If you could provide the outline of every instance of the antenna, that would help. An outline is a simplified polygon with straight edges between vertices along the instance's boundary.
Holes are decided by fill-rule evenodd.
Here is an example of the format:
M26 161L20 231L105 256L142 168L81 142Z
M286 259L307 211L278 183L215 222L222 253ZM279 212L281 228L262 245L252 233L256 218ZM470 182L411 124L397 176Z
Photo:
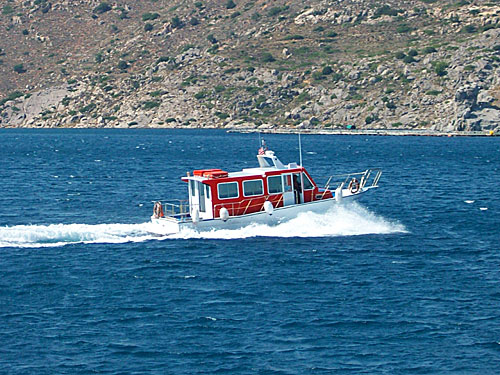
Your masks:
M299 131L298 135L299 141L299 165L302 166L302 156L301 139L301 134Z
M301 170L300 175L300 181L301 195L301 199L303 203L304 197L304 181L303 174L304 176L303 170ZM300 130L298 134L299 138L299 164L302 169L303 169L302 164L302 154L301 139L301 135Z

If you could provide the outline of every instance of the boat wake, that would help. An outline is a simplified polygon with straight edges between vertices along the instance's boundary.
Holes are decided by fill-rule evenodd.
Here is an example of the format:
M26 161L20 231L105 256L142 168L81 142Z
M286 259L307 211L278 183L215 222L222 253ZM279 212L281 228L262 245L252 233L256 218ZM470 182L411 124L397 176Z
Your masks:
M401 223L389 221L371 212L355 202L334 206L324 214L309 212L303 212L293 219L275 226L270 226L262 224L252 224L239 229L230 230L221 229L204 232L197 232L193 230L183 230L179 233L169 236L173 238L236 239L255 237L330 237L378 234L407 233L406 229Z
M255 237L327 237L381 234L406 233L405 227L401 223L389 221L371 212L357 203L335 206L325 213L321 214L309 212L303 212L293 219L275 226L256 224L233 230L223 229L201 232L193 230L186 230L167 236L159 236L155 234L155 225L149 222L138 224L98 224L94 225L82 224L24 225L8 227L0 227L0 248L11 247L53 247L71 244L115 243L142 242L152 240L190 239L237 239Z

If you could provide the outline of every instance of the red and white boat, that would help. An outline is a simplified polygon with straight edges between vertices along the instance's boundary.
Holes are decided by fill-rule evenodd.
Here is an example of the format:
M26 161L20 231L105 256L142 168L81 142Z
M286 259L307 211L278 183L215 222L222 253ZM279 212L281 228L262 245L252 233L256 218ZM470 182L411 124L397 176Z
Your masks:
M369 169L363 172L337 176L331 176L323 187L319 187L304 167L295 163L283 164L274 153L263 146L259 150L257 157L259 166L255 168L247 168L237 172L229 172L219 169L194 170L192 174L188 172L182 180L187 182L189 199L184 201L155 202L152 221L159 233L166 234L177 233L184 228L188 228L203 231L215 229L235 229L255 223L273 225L292 219L302 212L325 212L334 205L344 200L353 199L377 187L382 171L378 169Z

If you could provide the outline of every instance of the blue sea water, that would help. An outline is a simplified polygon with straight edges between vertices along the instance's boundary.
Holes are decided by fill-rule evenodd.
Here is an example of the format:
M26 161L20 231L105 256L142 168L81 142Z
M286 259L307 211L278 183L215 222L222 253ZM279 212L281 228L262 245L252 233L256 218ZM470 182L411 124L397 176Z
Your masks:
M256 165L258 135L196 130L16 130L0 130L0 374L478 374L500 373L500 172L500 138L451 138L336 136L302 135L304 164L314 177L380 167L384 170L379 189L358 203L338 206L323 215L307 213L277 227L258 226L205 233L186 232L170 237L156 237L149 232L153 199L186 198L187 188L179 178L191 169L222 168L231 171ZM296 135L265 135L268 144L284 162L299 161Z

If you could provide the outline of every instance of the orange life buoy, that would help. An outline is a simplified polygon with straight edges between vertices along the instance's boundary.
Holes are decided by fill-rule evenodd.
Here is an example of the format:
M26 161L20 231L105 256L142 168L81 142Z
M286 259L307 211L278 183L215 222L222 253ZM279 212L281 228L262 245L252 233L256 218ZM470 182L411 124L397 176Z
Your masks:
M153 213L155 218L160 218L164 217L163 207L162 206L161 202L155 202Z
M356 194L360 189L360 185L359 181L355 178L352 178L352 179L349 184L348 188L349 190L352 194Z

